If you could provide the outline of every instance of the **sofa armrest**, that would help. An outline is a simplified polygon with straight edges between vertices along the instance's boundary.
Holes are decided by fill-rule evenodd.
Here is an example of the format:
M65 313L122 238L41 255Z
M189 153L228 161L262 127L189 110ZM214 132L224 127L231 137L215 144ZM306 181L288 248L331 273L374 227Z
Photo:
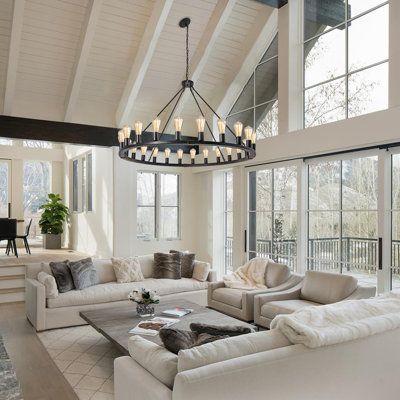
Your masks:
M210 270L208 275L207 280L209 282L216 282L217 280L217 271L213 270Z
M225 287L225 285L223 281L216 281L214 282L210 282L208 286L208 290L207 295L208 306L210 306L212 302L213 298L213 291L219 288L221 288Z
M172 400L172 391L142 367L134 360L129 355L115 359L114 364L114 396L115 400L131 400L133 397L138 399L167 400Z
M28 278L26 280L26 293L25 302L26 314L29 321L30 321L37 331L45 330L45 319L46 299L46 295L45 286L37 280Z
M289 289L284 291L271 293L260 294L255 296L254 301L254 306L256 310L259 310L264 303L275 301L279 301L299 299L300 297L302 282Z
M376 287L372 286L364 286L358 285L358 286L354 292L349 296L344 299L345 300L352 300L365 299L373 297L376 295Z

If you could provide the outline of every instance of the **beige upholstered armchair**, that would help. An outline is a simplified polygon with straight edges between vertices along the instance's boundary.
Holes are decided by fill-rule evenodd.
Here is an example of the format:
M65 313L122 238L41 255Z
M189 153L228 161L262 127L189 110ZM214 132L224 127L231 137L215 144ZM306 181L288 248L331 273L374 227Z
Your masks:
M255 296L254 301L254 321L257 325L268 328L274 317L280 314L290 314L302 308L310 306L329 304L345 300L369 298L374 296L376 292L376 288L372 286L359 286L356 278L346 275L314 271L307 271L303 281L285 292L260 294Z
M267 288L263 289L251 290L235 289L226 287L223 281L211 282L208 287L208 305L209 307L244 321L252 321L254 318L254 310L253 305L255 296L264 293L272 293L287 290L300 283L303 278L300 275L292 274L288 266L269 261L266 271L265 278L265 283Z

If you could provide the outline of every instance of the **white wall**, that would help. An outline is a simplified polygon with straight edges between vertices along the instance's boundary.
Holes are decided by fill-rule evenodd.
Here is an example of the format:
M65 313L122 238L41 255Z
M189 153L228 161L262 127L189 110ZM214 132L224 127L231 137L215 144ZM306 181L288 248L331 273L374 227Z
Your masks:
M113 199L114 195L113 188L113 150L110 148L65 145L64 179L67 204L72 211L72 159L91 151L93 159L92 163L93 189L93 212L87 212L77 213L71 211L70 221L66 237L66 245L71 248L93 256L104 258L110 258L113 254Z

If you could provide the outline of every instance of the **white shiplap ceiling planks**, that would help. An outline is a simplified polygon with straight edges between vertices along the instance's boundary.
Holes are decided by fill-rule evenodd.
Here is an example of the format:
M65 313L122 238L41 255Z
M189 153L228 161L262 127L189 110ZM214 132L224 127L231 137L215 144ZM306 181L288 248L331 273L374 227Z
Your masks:
M0 109L5 114L34 118L113 126L139 119L146 123L178 90L185 73L185 32L177 25L180 19L190 16L190 62L197 89L216 106L239 70L248 50L253 46L252 40L258 36L251 32L267 22L272 8L252 0L18 0L20 17L14 24L14 30L21 33L12 39L14 0L0 0ZM185 117L196 117L198 113L189 99L185 99L178 111ZM12 66L7 75L7 64ZM4 109L4 98L8 102Z

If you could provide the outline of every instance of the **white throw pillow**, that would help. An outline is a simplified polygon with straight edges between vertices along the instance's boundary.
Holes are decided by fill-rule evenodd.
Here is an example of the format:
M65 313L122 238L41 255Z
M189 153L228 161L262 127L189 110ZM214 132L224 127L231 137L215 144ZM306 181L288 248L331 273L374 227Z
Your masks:
M195 265L194 265L192 278L203 282L207 280L211 267L209 263L205 262L195 261Z
M132 282L143 281L144 279L140 266L138 257L129 257L125 258L113 258L111 259L113 267L116 277L118 283L127 283Z
M279 330L275 330L252 333L219 340L189 349L185 350L180 350L178 354L178 372L198 368L207 365L244 356L287 346L292 344Z
M42 283L45 287L46 297L48 299L52 299L57 298L59 294L56 282L54 276L51 275L45 272L41 271L42 272L39 272L37 277L38 281Z
M172 389L177 371L178 356L158 345L139 336L133 336L129 339L128 346L129 352L132 358L145 369L161 382Z

